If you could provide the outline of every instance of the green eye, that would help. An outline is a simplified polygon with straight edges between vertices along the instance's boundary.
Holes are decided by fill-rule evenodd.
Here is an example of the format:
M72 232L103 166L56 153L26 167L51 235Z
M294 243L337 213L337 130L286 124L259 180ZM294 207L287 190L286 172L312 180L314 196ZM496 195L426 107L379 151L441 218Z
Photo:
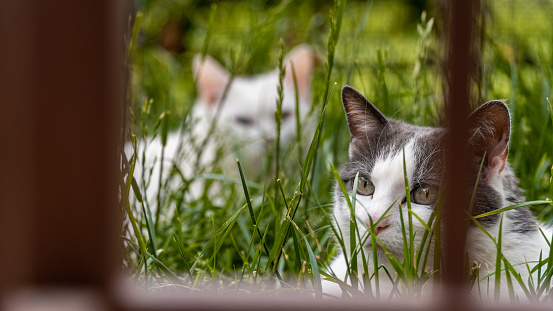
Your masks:
M418 204L425 205L429 205L434 204L438 197L438 188L433 186L425 185L421 185L413 190L412 194L412 198L413 202Z
M360 177L359 179L357 191L358 194L366 196L373 195L375 188L373 184L369 179L364 177Z

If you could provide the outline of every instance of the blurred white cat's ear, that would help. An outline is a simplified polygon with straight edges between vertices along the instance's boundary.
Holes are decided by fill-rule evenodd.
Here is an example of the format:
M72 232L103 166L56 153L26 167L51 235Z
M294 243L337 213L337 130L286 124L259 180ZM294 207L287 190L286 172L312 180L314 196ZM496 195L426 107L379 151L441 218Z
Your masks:
M485 153L484 165L483 174L488 182L503 170L506 164L508 153L508 144L510 136L510 114L506 105L500 101L491 101L484 104L474 111L469 117L469 122L471 138L469 142L472 150L477 159L481 160Z
M222 96L226 86L230 78L230 73L214 59L206 55L203 61L200 54L197 54L193 59L193 72L198 90L198 95L205 104L209 106L215 106Z
M386 125L388 121L386 117L369 101L365 97L352 87L347 85L342 88L342 100L352 138L352 143L359 139L363 139L381 131Z
M311 95L311 78L315 63L315 55L313 51L309 46L303 44L297 46L289 52L284 62L286 67L285 80L286 83L293 88L294 84L294 72L296 78L299 96L308 103ZM294 70L291 69L293 65Z

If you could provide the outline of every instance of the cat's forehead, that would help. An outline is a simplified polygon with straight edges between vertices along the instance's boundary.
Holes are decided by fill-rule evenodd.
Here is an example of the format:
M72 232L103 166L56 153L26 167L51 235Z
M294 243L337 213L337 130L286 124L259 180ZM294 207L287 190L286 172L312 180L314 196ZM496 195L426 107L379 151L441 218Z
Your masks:
M388 123L382 130L365 137L358 137L350 144L350 162L344 166L342 173L349 175L354 174L358 171L363 171L369 175L373 170L375 165L379 160L390 159L403 152L404 146L410 145L410 148L406 148L404 152L413 154L407 155L414 159L414 179L425 179L425 182L432 183L439 183L443 167L442 163L445 129L440 128L422 127L406 124L400 121L390 119Z
M222 114L233 116L237 114L257 118L265 118L274 119L274 113L278 96L278 77L275 72L253 77L239 77L235 78L230 87L224 104ZM289 85L284 84L282 108L282 112L294 112L296 104L294 90L291 90ZM300 97L300 111L307 107Z
M443 144L443 140L446 130L442 128L422 127L404 123L400 121L389 119L388 124L378 131L373 132L363 137L357 137L354 142L355 146L352 156L361 156L366 157L370 155L380 157L396 153L403 148L404 143L410 142L414 144L414 149L440 148Z
M229 88L223 108L223 112L229 112L254 115L261 113L270 108L274 111L275 99L277 94L276 89L277 82L272 75L260 75L262 76L250 77L238 77L233 80L231 85Z

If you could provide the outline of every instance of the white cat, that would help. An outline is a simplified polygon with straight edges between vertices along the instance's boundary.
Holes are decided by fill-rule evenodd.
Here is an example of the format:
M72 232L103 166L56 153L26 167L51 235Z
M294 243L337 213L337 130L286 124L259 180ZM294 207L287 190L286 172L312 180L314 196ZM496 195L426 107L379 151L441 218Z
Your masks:
M350 159L340 170L340 176L348 191L350 199L355 177L359 173L355 214L361 235L367 234L371 217L374 222L387 215L375 228L375 234L389 252L402 262L404 258L404 246L398 202L402 206L405 228L409 228L403 166L403 138L405 142L405 163L412 201L412 211L427 223L437 200L442 174L446 129L414 126L386 117L371 103L353 88L345 86L342 91L342 99L351 134ZM508 145L510 133L510 116L507 107L500 101L492 101L483 105L471 114L468 121L474 134L471 144L476 173L481 160L486 156L480 182L477 188L473 212L474 216L504 207L523 202L522 190L517 186L518 180L507 161ZM512 265L524 263L515 267L526 284L529 276L525 262L532 268L543 250L543 259L548 257L549 247L539 230L537 222L527 206L503 212L502 252ZM496 247L493 241L471 222L467 236L467 249L470 265L475 260L481 265L480 278L495 271ZM334 194L334 210L335 224L341 231L345 245L345 255L350 257L350 209L338 184ZM329 269L341 280L351 285L351 279L347 276L346 258L343 252L331 262ZM494 237L498 237L500 214L477 219L479 223ZM482 299L487 300L493 297L494 276L479 283ZM374 274L372 246L370 237L362 246L368 263L369 275ZM382 297L386 298L392 289L392 285L385 273L380 269L380 284ZM340 297L342 293L340 286L332 281L323 281L323 292ZM416 234L415 244L419 250L425 227L413 216L413 230ZM378 265L382 264L395 275L394 271L382 247L377 243ZM508 287L504 273L501 279L501 297L508 300ZM358 279L362 280L363 260L360 253L357 258ZM524 301L526 296L513 278L516 295ZM427 268L432 269L433 247L431 247ZM552 229L544 229L546 236L551 239ZM477 296L478 288L472 291ZM364 286L360 280L359 287Z
M238 171L235 160L238 156L244 166L258 166L266 156L267 148L274 146L276 137L276 127L275 118L278 78L278 70L250 77L235 77L231 82L231 74L208 55L202 62L200 54L193 58L193 71L198 91L198 98L185 125L188 130L169 132L164 149L159 136L152 140L138 142L138 164L145 159L144 168L138 167L134 175L146 196L151 208L156 209L158 190L162 201L172 191L181 191L188 186L188 199L196 199L202 194L203 184L194 179L200 173L210 173L214 164L224 168L224 173L236 176ZM284 60L286 74L284 78L281 129L281 147L285 148L292 142L296 134L296 95L291 65L293 64L296 78L299 98L299 115L301 120L305 119L311 107L311 76L315 61L313 51L304 44L293 49ZM219 113L211 136L207 137L214 118ZM131 147L128 143L125 149L127 156L132 153ZM217 157L217 151L222 153L223 157ZM163 165L160 161L164 150ZM223 162L214 163L216 159Z

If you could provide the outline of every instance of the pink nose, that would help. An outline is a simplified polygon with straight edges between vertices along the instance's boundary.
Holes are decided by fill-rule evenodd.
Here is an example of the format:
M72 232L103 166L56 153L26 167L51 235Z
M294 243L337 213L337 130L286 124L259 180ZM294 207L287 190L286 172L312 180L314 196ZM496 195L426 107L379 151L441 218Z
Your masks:
M388 219L382 219L376 226L374 230L376 235L377 235L382 231L390 226L390 225L387 220ZM370 227L370 221L368 218L365 222L365 223L369 229ZM377 217L376 219L378 219Z
M375 229L375 233L377 236L380 232L389 227L389 224L385 224L379 223Z

